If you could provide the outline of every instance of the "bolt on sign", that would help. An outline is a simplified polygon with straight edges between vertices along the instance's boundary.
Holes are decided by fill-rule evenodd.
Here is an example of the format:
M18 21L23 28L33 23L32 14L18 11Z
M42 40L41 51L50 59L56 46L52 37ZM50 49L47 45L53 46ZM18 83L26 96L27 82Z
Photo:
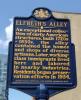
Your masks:
M31 95L36 95L35 93L35 89L38 85L43 84L47 87L50 92L49 93L50 95L54 93L62 91L73 88L76 86L76 72L75 53L74 46L71 42L71 31L70 20L68 19L58 19L53 16L51 11L46 8L38 8L33 11L31 16L29 17L15 17L14 20L13 35L13 39L9 47L8 72L9 70L8 79L8 86L28 93L27 90L27 88Z

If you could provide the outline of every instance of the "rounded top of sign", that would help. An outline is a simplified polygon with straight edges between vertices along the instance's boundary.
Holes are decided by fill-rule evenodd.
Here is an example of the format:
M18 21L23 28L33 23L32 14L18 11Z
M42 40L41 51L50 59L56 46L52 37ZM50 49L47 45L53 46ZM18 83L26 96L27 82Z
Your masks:
M33 10L33 15L36 19L43 20L49 19L52 15L51 11L49 9L45 8L35 8L37 9Z

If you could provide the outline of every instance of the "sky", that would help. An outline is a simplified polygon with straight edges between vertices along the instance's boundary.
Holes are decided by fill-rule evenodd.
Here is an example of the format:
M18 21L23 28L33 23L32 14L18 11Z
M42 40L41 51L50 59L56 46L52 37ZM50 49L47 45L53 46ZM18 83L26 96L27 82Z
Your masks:
M9 41L12 41L13 31L13 19L15 16L19 16L26 17L30 16L33 10L38 7L45 7L53 11L68 12L81 13L81 0L0 0L0 54L8 54L8 45ZM9 89L9 100L32 100L32 98L26 94L23 93L19 91L13 89Z

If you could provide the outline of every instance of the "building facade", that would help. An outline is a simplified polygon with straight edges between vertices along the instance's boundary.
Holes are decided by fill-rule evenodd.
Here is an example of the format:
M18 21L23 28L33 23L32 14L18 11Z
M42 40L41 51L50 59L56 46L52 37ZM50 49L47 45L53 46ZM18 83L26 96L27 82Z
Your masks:
M76 62L77 76L77 87L74 89L63 92L60 93L50 98L50 100L81 100L81 14L79 13L67 13L57 12L53 12L54 17L59 18L65 18L70 20L71 27L70 25L71 29L71 35L72 43L74 43L75 47Z
M0 55L0 100L7 100L6 93L6 85L7 71L7 56L5 55Z

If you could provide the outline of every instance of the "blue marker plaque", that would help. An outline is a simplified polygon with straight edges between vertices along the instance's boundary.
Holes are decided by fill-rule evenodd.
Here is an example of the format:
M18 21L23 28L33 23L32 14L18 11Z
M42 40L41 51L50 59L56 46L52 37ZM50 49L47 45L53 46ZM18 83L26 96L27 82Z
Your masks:
M32 16L28 17L29 18L23 17L15 17L14 20L14 28L12 46L12 51L11 55L12 55L11 61L12 59L11 70L11 74L9 86L21 90L25 92L28 90L26 90L27 88L31 95L36 95L34 89L41 84L43 84L47 87L49 91L49 95L53 94L53 92L59 92L59 88L62 92L62 90L66 90L72 88L76 86L76 72L75 55L74 46L71 42L71 41L70 20L66 19L60 19L54 18L50 10L49 10L45 8L38 8L34 10ZM33 92L30 91L32 90Z

